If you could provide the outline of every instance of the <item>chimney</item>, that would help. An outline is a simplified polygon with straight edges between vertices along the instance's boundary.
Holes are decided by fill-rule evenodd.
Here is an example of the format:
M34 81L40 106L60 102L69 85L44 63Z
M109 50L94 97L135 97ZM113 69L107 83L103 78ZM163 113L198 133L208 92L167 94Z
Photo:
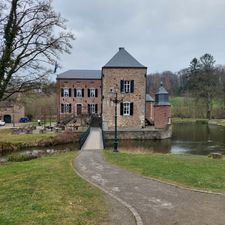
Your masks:
M124 50L124 47L119 47L119 51L122 50Z

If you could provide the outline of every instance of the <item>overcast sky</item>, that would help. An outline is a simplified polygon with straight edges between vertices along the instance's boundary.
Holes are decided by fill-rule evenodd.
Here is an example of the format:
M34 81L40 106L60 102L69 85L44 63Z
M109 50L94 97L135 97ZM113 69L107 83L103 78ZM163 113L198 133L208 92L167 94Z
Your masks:
M99 69L111 59L114 54L118 51L118 47L123 47L141 63L148 67L148 73L161 72L167 70L175 72L188 66L190 61L195 57L199 57L206 53L212 54L216 60L216 64L225 64L225 0L139 0L54 0L54 7L64 18L68 19L68 27L75 35L76 39L73 43L72 55L62 55L60 63L63 67L57 71L59 73L71 69Z

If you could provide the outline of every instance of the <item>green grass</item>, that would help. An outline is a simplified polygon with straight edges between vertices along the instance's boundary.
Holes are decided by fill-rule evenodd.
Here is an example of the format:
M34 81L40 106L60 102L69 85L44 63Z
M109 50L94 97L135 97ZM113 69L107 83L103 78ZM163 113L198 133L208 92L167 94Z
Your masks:
M172 118L172 122L175 123L193 123L206 124L208 123L208 119L203 119L189 118Z
M47 140L52 138L56 136L56 134L54 133L36 134L19 134L21 135L13 134L15 135L11 134L11 133L10 129L1 129L0 132L0 142L15 144L24 143L30 144L34 143L38 143L38 142Z
M106 159L114 164L118 165L127 169L138 173L142 175L151 177L188 187L189 187L214 191L225 191L225 160L218 160L210 159L205 156L178 155L148 154L132 154L124 153L114 154L106 151L105 155Z
M193 98L182 97L178 96L171 96L169 99L170 102L172 106L176 107L177 106L186 106L186 104L191 105L195 104L194 103L194 102Z
M188 106L186 105L193 106L197 103L195 103L195 99L191 97L174 96L170 96L169 100L170 100L171 105L175 107ZM224 102L223 99L213 99L213 107L216 108L222 107L224 106Z
M74 156L74 152L71 152L42 158L26 162L18 163L8 163L10 164L0 166L0 224L3 225L72 225L98 225L103 224L103 221L106 215L105 205L103 197L99 191L88 184L75 174L70 163Z

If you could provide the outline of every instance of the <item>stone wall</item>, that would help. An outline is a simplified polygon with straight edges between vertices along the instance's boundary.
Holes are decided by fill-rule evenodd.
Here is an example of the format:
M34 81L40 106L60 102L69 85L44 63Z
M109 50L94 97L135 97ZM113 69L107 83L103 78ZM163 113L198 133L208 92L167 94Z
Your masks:
M11 122L13 122L13 117L15 123L19 123L20 119L20 118L25 116L25 110L23 105L15 104L13 105L15 106L10 105L10 106L1 107L0 114L0 120L4 121L4 117L6 116L10 116L11 118Z
M155 128L150 129L124 130L119 130L118 133L118 139L126 139L147 140L159 140L164 139L171 138L172 134L172 126L170 125L163 129L153 129ZM105 140L113 140L114 138L114 131L112 130L108 131L103 131Z
M169 105L164 105L166 106L160 105L154 105L154 124L155 128L159 129L163 129L167 127L169 123L170 125L171 123L171 106Z
M133 102L133 115L127 116L120 115L120 104L118 104L117 112L118 118L118 128L141 128L145 126L145 104L146 82L146 69L142 68L103 68L103 76L102 80L103 88L103 112L102 116L103 122L103 127L106 129L111 129L114 125L114 103L110 99L110 92L117 89L118 95L118 99L122 99L122 95L120 91L120 80L134 80L134 93L125 93L124 95L123 102Z
M72 79L70 80L57 80L57 117L58 121L59 121L69 116L77 115L77 104L81 104L82 106L82 113L87 114L88 112L88 104L97 104L98 106L98 114L101 114L101 101L102 97L101 92L102 87L101 86L101 80L82 80ZM72 106L72 112L70 113L61 113L61 104L71 104ZM61 88L71 88L71 97L61 97ZM84 89L84 97L75 97L74 94L74 90L75 88L79 88ZM88 97L88 89L89 89L92 88L98 89L98 97Z

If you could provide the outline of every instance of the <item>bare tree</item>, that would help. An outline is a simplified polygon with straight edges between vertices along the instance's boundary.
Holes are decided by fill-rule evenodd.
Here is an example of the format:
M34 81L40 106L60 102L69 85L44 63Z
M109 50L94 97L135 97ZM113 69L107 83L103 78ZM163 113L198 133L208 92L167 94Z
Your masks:
M72 33L66 31L65 22L67 21L54 11L52 7L52 0L2 0L0 4L0 101L4 100L18 92L23 92L32 88L40 82L44 78L54 71L50 69L57 65L57 60L62 53L70 53L71 45L70 43L74 38Z

